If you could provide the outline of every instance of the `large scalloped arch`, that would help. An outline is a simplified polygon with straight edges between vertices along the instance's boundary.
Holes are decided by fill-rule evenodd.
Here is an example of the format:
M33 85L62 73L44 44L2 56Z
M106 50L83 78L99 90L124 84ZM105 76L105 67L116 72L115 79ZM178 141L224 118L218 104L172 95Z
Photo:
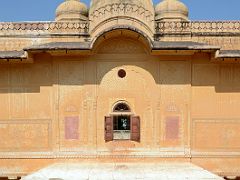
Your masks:
M153 45L153 42L151 38L145 33L139 29L135 27L128 25L121 25L117 26L113 26L103 30L104 31L99 32L96 36L93 37L91 44L91 48L93 49L95 45L99 38L112 31L117 30L122 30L131 31L136 33L143 37L147 43L150 49L152 49Z

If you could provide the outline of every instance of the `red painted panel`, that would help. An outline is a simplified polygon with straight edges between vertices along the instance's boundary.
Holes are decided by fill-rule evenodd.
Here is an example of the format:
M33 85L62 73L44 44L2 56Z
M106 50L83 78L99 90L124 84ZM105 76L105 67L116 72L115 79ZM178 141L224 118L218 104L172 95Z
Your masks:
M79 117L77 116L68 116L70 117L65 117L65 139L79 139Z
M166 117L166 139L178 139L179 135L179 117L177 116L168 116L170 117Z
M105 119L105 140L106 142L114 140L113 139L113 119L112 115L111 117L106 116Z

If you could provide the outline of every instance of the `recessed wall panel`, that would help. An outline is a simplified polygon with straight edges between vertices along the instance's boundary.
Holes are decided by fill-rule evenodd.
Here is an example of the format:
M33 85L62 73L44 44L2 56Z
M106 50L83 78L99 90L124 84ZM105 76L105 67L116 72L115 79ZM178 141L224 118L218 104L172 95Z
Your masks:
M8 122L0 122L0 151L22 151L26 152L27 151L39 151L48 150L50 146L50 138L51 130L49 122L34 122L28 123L24 121L25 122L17 122L13 120L12 120ZM37 120L40 121L42 120Z
M199 120L197 119L193 121L192 138L193 146L193 150L198 151L223 151L221 152L228 151L239 151L240 149L240 140L239 142L240 136L240 119L233 120L229 119L203 119Z

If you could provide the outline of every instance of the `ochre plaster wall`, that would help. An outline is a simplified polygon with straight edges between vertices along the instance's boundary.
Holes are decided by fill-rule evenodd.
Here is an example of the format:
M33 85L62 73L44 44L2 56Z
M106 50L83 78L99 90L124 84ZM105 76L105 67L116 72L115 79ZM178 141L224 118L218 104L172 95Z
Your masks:
M239 142L240 118L239 104L240 96L239 92L240 66L235 64L215 64L210 62L209 56L203 53L197 56L151 56L145 45L132 38L115 37L106 40L96 47L92 56L51 56L45 52L34 56L34 64L0 64L0 136L1 140L0 149L0 158L4 159L21 157L24 162L17 165L18 171L28 173L41 167L31 166L31 162L37 160L45 165L40 159L48 159L48 163L63 161L65 157L73 161L87 161L87 158L102 158L106 161L112 161L116 159L113 155L123 155L124 159L144 158L159 157L152 161L193 161L202 166L221 174L228 173L239 172L238 160L233 158L239 155L240 146ZM130 105L133 114L140 116L141 122L141 143L129 141L116 141L105 143L104 138L104 116L111 114L113 105L120 100L124 100ZM68 118L75 118L76 133L73 140L66 138L66 122ZM218 161L224 157L230 162L228 168L218 167ZM4 168L9 167L13 160L1 160L0 167ZM119 78L117 74L119 69L125 69L127 74L125 78ZM167 124L170 118L178 119L177 124ZM169 136L173 131L178 131L177 135Z
M33 64L8 64L0 66L0 106L1 110L0 117L1 121L0 125L0 129L1 142L0 146L1 152L11 152L46 151L51 150L52 144L52 126L54 122L54 115L53 110L54 105L53 101L54 93L52 85L53 72L51 60L49 61L44 60L44 55L43 60L39 61L38 60Z
M180 152L183 156L185 146L189 149L189 144L187 139L188 115L188 108L190 101L190 74L191 66L189 61L182 60L178 61L159 61L157 58L147 54L144 46L131 39L121 39L115 38L107 41L102 44L95 55L79 59L63 58L55 60L58 65L59 83L58 93L59 101L60 151L72 151L97 150L110 155L114 152L121 154L126 153L130 155L141 155L141 151L150 155L152 151L159 153L159 148L169 148L168 151L175 154ZM111 114L114 104L120 100L124 100L130 105L133 114L141 116L141 142L113 142L105 143L104 138L104 116ZM64 131L65 123L65 117L79 116L79 132L78 137L74 140L66 140ZM179 118L179 135L174 139L168 139L165 135L165 122L166 118L171 116ZM127 76L123 79L118 77L118 69L126 69Z

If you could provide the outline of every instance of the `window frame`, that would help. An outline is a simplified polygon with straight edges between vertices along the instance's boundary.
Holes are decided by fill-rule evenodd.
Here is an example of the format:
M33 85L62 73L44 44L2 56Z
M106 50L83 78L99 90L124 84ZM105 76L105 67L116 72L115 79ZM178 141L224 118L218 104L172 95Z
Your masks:
M105 142L114 141L133 141L140 142L141 130L140 124L141 122L140 117L135 115L132 111L129 105L124 101L117 101L119 102L115 103L112 109L112 112L107 116L105 116L105 125L104 123L105 129ZM117 132L125 131L126 132L125 130L114 130L114 118L117 116L129 116L130 126L129 134L129 138L114 138L114 131ZM125 111L114 111L119 104L123 104L122 103L126 105L129 108Z

